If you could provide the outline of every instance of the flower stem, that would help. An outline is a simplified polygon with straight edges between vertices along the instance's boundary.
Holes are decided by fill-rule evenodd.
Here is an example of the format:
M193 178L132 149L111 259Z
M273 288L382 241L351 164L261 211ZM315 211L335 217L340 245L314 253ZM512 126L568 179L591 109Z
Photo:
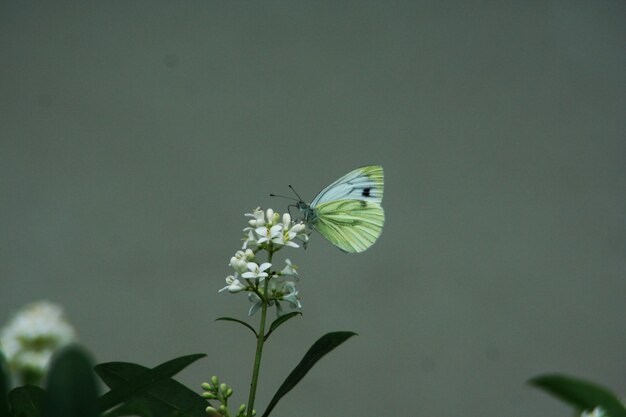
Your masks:
M248 417L252 417L260 368L262 354L265 337L265 328L268 305L267 295L269 280L271 279L271 275L266 279L264 281L264 288L263 295L261 298L262 302L261 311L261 319L259 329L257 333L257 341L253 373L251 382L246 415ZM268 262L271 263L273 253L270 248L268 252Z

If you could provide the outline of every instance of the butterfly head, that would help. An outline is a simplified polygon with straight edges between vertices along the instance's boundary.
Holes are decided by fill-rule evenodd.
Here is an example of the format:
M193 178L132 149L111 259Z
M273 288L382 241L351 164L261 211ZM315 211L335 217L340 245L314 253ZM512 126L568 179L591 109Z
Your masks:
M295 201L295 203L288 206L289 207L295 207L299 212L301 216L301 219L307 226L312 227L315 223L317 219L317 215L315 209L305 202L304 202L300 196L290 184L289 187L296 196L298 198L289 197L281 195L271 194L269 196L275 197L279 197L289 199Z
M301 200L299 200L295 206L299 211L302 216L304 222L309 226L313 226L317 219L317 214L314 208L313 208L308 204Z

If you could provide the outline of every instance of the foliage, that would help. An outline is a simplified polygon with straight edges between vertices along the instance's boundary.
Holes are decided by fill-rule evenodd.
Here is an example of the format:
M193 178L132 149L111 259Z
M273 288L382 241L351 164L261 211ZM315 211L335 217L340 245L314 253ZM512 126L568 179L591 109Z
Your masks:
M176 374L202 357L206 354L196 354L179 357L151 368L129 362L111 362L99 364L94 367L90 354L80 346L72 344L65 347L55 354L51 363L45 389L31 384L10 389L9 373L4 358L0 351L0 417L117 417L133 415L143 417L204 417L211 404L207 399L172 378ZM336 332L325 335L315 343L281 386L263 416L268 416L278 401L299 382L320 358L355 334L350 332ZM98 396L96 376L109 388L108 392ZM273 330L283 323L296 314L276 321Z
M560 374L546 374L534 378L529 381L530 384L545 391L569 404L574 406L578 413L598 409L603 410L604 415L610 417L626 417L626 409L624 405L617 396L606 388L588 381Z

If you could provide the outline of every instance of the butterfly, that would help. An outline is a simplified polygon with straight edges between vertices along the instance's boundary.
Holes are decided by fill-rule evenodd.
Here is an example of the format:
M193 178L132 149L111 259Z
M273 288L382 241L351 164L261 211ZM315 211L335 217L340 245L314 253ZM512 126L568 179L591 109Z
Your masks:
M308 227L317 231L329 241L343 251L351 253L357 253L362 252L372 246L381 234L385 220L384 211L381 205L383 196L384 184L384 175L382 166L372 165L358 168L341 177L323 189L310 204L305 203L298 195L299 200L296 205Z

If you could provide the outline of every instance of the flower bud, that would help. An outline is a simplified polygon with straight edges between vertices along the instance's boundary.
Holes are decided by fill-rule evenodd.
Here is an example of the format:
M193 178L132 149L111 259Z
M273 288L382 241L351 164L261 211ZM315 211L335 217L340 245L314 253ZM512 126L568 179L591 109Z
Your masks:
M245 259L248 261L253 261L255 260L255 256L254 252L250 249L246 249L245 254Z
M254 217L254 219L253 220L249 220L249 225L253 227L260 227L264 226L265 223L264 218L264 213L258 206L257 208L253 210L251 214L247 214L247 216Z
M228 390L228 388L227 384L223 383L222 383L219 388L220 393L224 396L227 396L225 395Z
M289 213L284 213L282 218L283 224L285 228L288 228L291 222L291 217Z
M217 417L220 415L218 411L214 408L212 406L208 406L205 410L207 414L211 417Z
M219 380L217 376L212 376L211 379L211 384L214 386L212 387L217 387L219 384Z
M211 385L209 383L205 382L201 384L202 389L204 389L206 391L210 391L211 389Z
M244 261L245 254L241 251L241 256L237 256L240 252L239 250L238 253L230 259L230 266L237 272L242 273L246 271L247 269L247 264L245 260Z
M204 392L200 395L204 398L209 399L218 399L218 396L212 392L210 392L206 391L208 392Z
M245 286L238 281L236 282L238 283L233 283L233 284L227 287L227 291L232 294L235 294L240 292L246 289L246 286Z

